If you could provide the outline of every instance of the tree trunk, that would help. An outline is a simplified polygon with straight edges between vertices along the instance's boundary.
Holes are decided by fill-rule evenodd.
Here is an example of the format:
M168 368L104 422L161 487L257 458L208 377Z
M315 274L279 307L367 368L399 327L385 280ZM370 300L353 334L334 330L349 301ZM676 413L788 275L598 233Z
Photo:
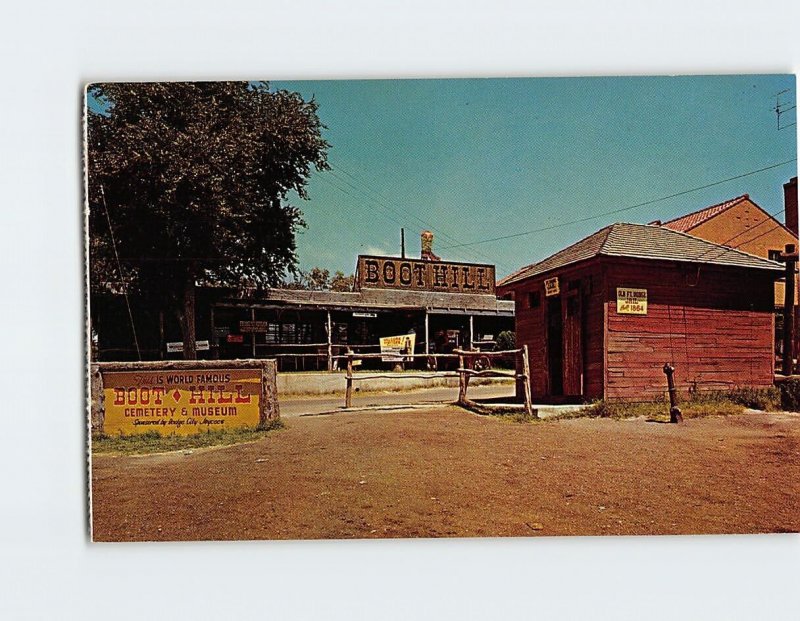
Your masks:
M194 270L189 270L185 284L183 300L183 323L182 321L184 359L189 360L197 360L196 341L195 316L195 281Z

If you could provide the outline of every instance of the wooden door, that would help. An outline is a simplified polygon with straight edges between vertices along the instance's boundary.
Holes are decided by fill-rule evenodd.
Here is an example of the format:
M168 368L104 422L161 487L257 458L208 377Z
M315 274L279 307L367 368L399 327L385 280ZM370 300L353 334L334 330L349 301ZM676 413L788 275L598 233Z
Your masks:
M549 396L563 396L563 342L562 338L563 326L563 314L560 294L547 298L546 311L546 345L548 392Z
M567 294L564 305L563 336L563 395L573 397L581 397L583 393L583 363L582 340L582 311L581 298L578 291L572 291Z

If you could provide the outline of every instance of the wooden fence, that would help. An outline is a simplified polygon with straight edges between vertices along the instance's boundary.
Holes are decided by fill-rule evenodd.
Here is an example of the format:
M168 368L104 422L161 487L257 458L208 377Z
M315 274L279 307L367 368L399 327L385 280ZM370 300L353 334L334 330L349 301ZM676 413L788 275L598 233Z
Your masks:
M458 360L458 367L454 372L434 373L380 373L360 375L353 374L354 360L385 358L389 356L384 353L357 353L350 351L345 355L336 356L332 358L347 361L345 407L351 409L353 386L355 381L374 379L430 379L446 377L459 377L459 387L458 404L464 406L475 405L467 396L470 377L509 377L522 382L524 389L524 411L528 416L535 417L532 405L528 349L526 344L522 348L492 352L457 350L450 354L389 354L407 360L417 358ZM515 371L504 371L492 369L476 370L474 366L475 359L487 357L500 357L514 355L516 360Z

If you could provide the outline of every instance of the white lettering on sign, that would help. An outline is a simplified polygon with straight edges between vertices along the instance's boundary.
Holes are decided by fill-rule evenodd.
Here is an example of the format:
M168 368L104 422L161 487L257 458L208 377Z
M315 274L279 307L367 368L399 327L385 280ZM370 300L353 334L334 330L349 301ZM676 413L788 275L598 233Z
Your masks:
M182 352L184 348L183 342L167 342L167 352L171 353ZM208 340L203 340L199 341L196 341L196 351L206 351L210 349L210 344Z
M647 289L623 288L617 288L617 314L626 314L647 315Z

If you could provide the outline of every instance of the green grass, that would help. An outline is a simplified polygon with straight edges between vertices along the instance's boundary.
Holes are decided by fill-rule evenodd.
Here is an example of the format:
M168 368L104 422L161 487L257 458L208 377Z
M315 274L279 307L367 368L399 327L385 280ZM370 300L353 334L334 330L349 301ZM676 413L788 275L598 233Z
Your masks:
M235 444L254 441L262 438L272 430L283 428L284 424L279 418L270 423L266 429L258 430L251 428L240 428L221 431L211 430L191 435L170 435L162 436L153 430L139 434L125 435L93 435L91 445L93 454L147 454Z
M615 419L619 420L623 419L643 417L649 420L668 422L670 418L668 401L641 402L609 401L599 401L588 406L582 410L566 414L558 418L598 417ZM678 404L684 419L712 416L726 416L744 413L746 406L729 399L698 399L688 400Z
M771 411L781 408L781 392L775 388L759 388L737 387L729 390L701 392L679 402L679 407L684 418L697 418L709 416L724 416L740 414L746 409ZM565 413L557 418L602 417L616 419L621 419L642 417L656 421L669 421L669 401L664 399L647 402L609 401L597 401L576 412Z

